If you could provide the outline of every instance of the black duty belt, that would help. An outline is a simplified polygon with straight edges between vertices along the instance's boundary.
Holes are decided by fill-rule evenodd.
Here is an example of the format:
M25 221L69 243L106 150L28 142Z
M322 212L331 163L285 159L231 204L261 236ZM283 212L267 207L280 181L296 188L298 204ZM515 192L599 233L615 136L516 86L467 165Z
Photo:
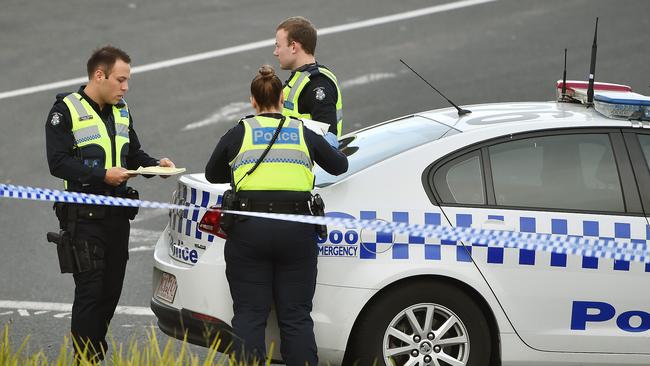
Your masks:
M279 201L275 202L271 201L255 201L243 199L244 200L240 200L240 209L246 211L278 213L293 214L311 214L308 202L306 201L300 201L296 202L292 201Z
M72 206L77 210L77 217L85 219L103 219L107 217L114 216L119 216L128 217L130 207L119 206L91 205L86 204L82 205L76 205Z

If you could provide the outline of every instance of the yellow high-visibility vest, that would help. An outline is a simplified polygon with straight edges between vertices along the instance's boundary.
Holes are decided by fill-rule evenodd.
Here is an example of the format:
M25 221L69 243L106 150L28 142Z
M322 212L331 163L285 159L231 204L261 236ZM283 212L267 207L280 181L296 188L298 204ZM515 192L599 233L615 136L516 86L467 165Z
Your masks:
M314 176L312 172L313 163L304 139L302 123L299 119L287 118L275 142L264 159L252 174L246 175L259 159L269 144L280 122L280 119L262 116L255 116L241 121L245 129L242 145L237 155L230 163L237 192L241 190L255 191L259 190L306 191L312 191L314 184Z
M324 75L332 81L336 87L337 91L336 113L337 125L337 136L340 137L342 132L343 115L342 108L342 99L340 89L335 75L328 69L322 66L315 66L315 65L303 71L295 71L292 76L285 86L283 92L285 100L282 114L288 117L303 118L313 119L310 113L299 113L298 108L298 102L300 95L304 88L310 80L310 77L319 73Z
M128 108L125 102L121 107L111 106L115 123L115 134L113 143L104 123L99 115L79 93L73 93L66 96L63 100L70 112L72 131L75 141L75 153L82 158L82 162L87 166L108 168L115 167L122 167L126 165L126 157L128 153L130 120ZM66 189L68 184L64 181Z

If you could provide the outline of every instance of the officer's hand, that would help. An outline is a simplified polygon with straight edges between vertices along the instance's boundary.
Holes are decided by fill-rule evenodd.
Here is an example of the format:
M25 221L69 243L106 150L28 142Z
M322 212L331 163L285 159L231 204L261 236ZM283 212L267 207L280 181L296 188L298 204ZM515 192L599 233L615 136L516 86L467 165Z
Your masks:
M175 164L169 159L167 158L163 158L159 160L159 166L162 167L168 167L175 168Z
M335 149L338 149L339 145L338 139L336 135L335 135L331 132L327 132L324 136L325 139L329 144L331 146Z
M112 167L107 170L104 178L104 182L112 186L118 186L122 183L128 180L130 176L125 168L117 167Z
M159 160L159 166L162 167L168 167L175 168L175 164L169 159L167 158L163 158ZM169 176L162 175L161 177L164 179L170 178L169 177Z

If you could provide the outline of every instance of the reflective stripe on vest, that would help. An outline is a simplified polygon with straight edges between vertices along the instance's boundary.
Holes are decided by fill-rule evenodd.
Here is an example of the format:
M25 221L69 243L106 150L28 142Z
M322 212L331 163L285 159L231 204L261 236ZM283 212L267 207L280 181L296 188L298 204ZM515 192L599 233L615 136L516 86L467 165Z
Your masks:
M252 174L244 176L259 159L269 144L280 120L275 118L259 116L255 116L241 121L245 129L242 145L237 155L230 163L237 190L271 190L294 191L312 191L314 182L314 177L312 171L313 164L303 136L302 122L295 119L287 118L275 142L262 162Z
M310 80L310 76L313 74L321 73L330 79L334 84L337 90L336 114L337 124L337 134L340 138L342 131L343 116L342 107L342 99L340 89L335 75L327 68L321 66L319 67L312 67L302 71L296 71L284 87L283 92L285 99L283 110L283 115L299 118L305 118L312 119L311 113L299 113L298 108L298 100L304 88Z
M98 146L103 152L103 156L99 157L103 162L103 168L108 169L112 167L122 167L122 161L126 159L127 150L125 147L129 142L129 134L130 122L128 108L125 103L122 109L112 105L112 109L115 125L116 134L114 140L115 156L117 161L113 162L113 146L110 136L102 119L86 100L83 99L79 93L73 93L66 96L63 100L70 112L72 127L72 132L74 136L76 145L75 148L80 150L80 155L85 158L89 155L83 153L91 146Z

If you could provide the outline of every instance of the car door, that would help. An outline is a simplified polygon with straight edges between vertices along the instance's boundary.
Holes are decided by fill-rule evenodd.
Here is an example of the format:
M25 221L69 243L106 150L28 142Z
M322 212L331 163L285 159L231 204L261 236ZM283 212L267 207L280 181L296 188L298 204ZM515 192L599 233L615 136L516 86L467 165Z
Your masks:
M618 129L569 129L522 134L494 140L456 153L433 165L425 173L434 197L440 204L450 225L538 233L548 233L603 238L617 238L645 243L650 234L622 134ZM480 271L496 296L520 338L532 348L549 351L625 353L650 353L650 266L643 263L520 249L500 249L465 243L470 258Z

